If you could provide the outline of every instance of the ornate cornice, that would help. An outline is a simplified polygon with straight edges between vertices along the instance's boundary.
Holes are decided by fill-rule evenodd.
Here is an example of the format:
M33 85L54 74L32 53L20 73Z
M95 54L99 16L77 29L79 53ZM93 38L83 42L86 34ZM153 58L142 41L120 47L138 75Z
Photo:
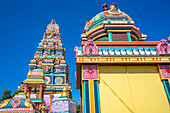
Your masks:
M161 56L155 57L81 57L77 56L76 59L76 63L133 63L131 64L140 63L149 63L149 64L153 63L157 64L162 63L170 63L170 57L165 57L167 56L163 57L159 57Z

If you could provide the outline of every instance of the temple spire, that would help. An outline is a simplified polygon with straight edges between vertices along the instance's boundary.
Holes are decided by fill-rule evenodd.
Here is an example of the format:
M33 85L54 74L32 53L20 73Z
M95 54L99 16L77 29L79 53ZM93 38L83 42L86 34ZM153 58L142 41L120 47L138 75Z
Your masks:
M52 19L50 24L48 24L46 32L52 32L59 33L59 27L57 23L56 25L56 21L53 19Z
M67 96L68 98L68 86L65 86L63 89L62 95L60 96Z
M56 24L56 21L53 19L52 18L51 24Z

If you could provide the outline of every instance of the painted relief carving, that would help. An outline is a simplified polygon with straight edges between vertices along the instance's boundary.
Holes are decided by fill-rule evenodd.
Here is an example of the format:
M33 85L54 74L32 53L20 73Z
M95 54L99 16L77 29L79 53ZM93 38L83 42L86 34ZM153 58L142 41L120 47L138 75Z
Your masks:
M84 65L83 69L84 71L84 79L97 79L98 78L97 71L97 66L95 65Z
M11 106L14 108L18 107L22 102L22 100L20 99L16 99L11 102Z
M68 112L69 110L69 101L57 101L53 103L52 104L52 112Z
M160 65L161 70L163 78L170 78L170 65Z
M170 46L166 41L165 39L162 39L157 46L157 48L159 55L163 55L170 54Z
M99 55L98 48L94 43L93 40L89 39L91 40L86 41L88 42L83 46L83 55Z

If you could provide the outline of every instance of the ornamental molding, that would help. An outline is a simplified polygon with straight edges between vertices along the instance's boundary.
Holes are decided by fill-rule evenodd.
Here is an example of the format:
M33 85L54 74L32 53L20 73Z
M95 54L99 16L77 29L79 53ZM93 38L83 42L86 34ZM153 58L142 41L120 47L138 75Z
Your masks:
M159 43L156 48L157 48L159 55L170 55L170 46L165 39L162 39Z
M91 40L86 41L88 42L83 46L83 55L99 55L98 50L98 46L97 48L96 44L94 44L93 40L89 39Z
M134 63L132 64L137 63L170 63L170 57L77 57L76 59L76 63Z

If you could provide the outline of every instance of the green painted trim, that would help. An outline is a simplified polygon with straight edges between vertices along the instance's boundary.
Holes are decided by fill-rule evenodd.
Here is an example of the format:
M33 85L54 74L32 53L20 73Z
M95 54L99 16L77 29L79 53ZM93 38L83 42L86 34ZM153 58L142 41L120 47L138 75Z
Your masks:
M56 100L56 101L63 100L68 100L73 101L67 96L61 96L57 99Z
M127 32L128 41L131 42L132 42L130 34L130 32Z
M108 34L109 42L113 42L112 32L109 32Z

